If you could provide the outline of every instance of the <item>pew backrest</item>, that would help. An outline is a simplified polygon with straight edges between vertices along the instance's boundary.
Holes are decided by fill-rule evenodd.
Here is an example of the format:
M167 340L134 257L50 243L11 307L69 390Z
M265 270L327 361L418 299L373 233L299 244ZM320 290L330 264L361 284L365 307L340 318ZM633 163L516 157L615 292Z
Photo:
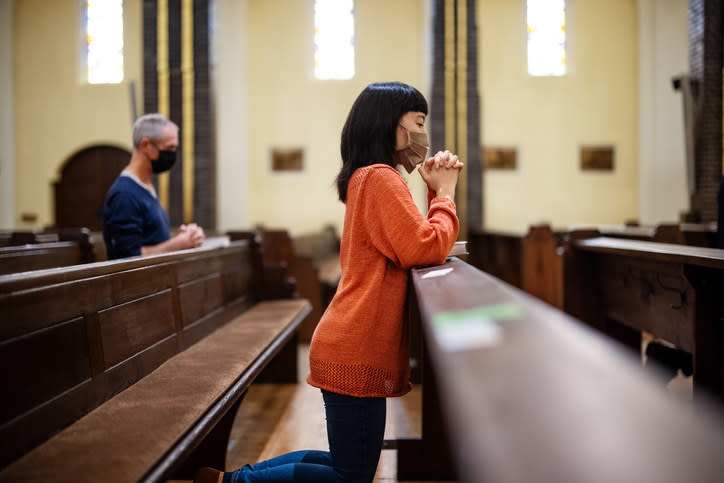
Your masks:
M677 347L693 354L695 397L702 390L710 392L724 401L724 328L722 322L724 315L724 250L673 244L596 237L573 241L565 250L565 311L624 342L627 330L638 338L630 337L630 345L640 347L640 332L644 331L673 344Z
M470 264L518 288L522 287L522 262L521 258L522 248L522 241L525 236L525 232L494 230L485 229L477 227L470 227L468 236L469 256Z
M0 247L0 275L43 269L76 265L84 262L83 253L77 242L66 241L62 242L45 243Z
M317 264L331 257L339 257L340 241L333 226L327 226L318 232L311 233L307 233L296 236L292 239L295 255L311 256Z
M190 250L170 254L0 276L0 377L4 395L0 400L0 441L4 442L0 451L0 467L24 453L148 374L169 358L190 346L248 307L252 302L252 264L248 242L240 241L223 248Z
M336 290L341 274L339 255L339 240L333 226L328 226L317 232L304 234L292 238L287 230L260 229L256 235L260 243L264 268L264 277L268 277L275 266L283 266L290 277L294 279L297 295L310 301L313 309L299 329L300 341L309 342L318 322ZM232 231L227 233L232 239L253 237L252 232Z
M19 272L69 266L79 264L105 260L105 248L101 237L96 237L86 228L67 228L41 232L13 232L9 241L10 245L0 248L0 275Z

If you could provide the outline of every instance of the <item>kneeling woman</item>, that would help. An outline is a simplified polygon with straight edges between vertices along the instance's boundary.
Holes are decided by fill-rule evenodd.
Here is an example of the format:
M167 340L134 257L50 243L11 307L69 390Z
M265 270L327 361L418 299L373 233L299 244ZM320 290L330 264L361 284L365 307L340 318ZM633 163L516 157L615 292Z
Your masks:
M403 315L409 269L414 265L442 264L457 238L459 226L453 196L462 164L455 155L445 151L425 160L429 144L424 128L428 107L423 95L412 87L399 82L370 84L357 98L344 125L341 140L342 167L336 179L339 198L346 206L340 253L342 274L337 292L316 328L310 347L310 373L306 382L321 389L325 407L330 451L297 451L227 473L205 468L199 471L196 481L241 482L368 482L373 480L382 448L386 413L386 398L404 395L411 390L407 330ZM428 187L429 210L426 217L420 213L403 178L394 168L399 164L411 173L419 163L420 174Z

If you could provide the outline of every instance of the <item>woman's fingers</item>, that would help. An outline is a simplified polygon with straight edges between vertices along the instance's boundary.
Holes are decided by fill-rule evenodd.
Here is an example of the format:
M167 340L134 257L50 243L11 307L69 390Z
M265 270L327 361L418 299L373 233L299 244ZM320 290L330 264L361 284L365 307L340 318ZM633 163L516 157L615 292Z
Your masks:
M428 172L432 169L460 169L464 166L457 156L446 149L445 151L439 151L433 156L429 158L423 163L421 164L420 169L425 168Z

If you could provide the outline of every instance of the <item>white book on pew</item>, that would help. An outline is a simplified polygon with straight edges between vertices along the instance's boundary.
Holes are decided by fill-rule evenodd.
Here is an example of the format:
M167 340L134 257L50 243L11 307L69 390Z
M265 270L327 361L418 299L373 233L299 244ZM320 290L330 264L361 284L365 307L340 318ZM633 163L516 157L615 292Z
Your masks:
M466 255L470 252L467 251L467 241L456 241L450 252L449 251L448 257Z
M229 246L230 242L230 238L227 236L217 236L213 237L205 238L205 239L201 246L203 248L215 248Z

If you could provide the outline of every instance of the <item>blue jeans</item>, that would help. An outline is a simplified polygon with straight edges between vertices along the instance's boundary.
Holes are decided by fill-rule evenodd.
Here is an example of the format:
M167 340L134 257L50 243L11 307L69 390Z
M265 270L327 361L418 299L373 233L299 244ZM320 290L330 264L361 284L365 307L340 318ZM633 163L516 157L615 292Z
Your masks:
M251 465L246 465L232 473L225 475L224 482L240 483L245 482L371 482L376 471L383 443L386 414L386 402L384 398L360 398L338 394L322 390L325 408L330 452L308 450L293 452Z

